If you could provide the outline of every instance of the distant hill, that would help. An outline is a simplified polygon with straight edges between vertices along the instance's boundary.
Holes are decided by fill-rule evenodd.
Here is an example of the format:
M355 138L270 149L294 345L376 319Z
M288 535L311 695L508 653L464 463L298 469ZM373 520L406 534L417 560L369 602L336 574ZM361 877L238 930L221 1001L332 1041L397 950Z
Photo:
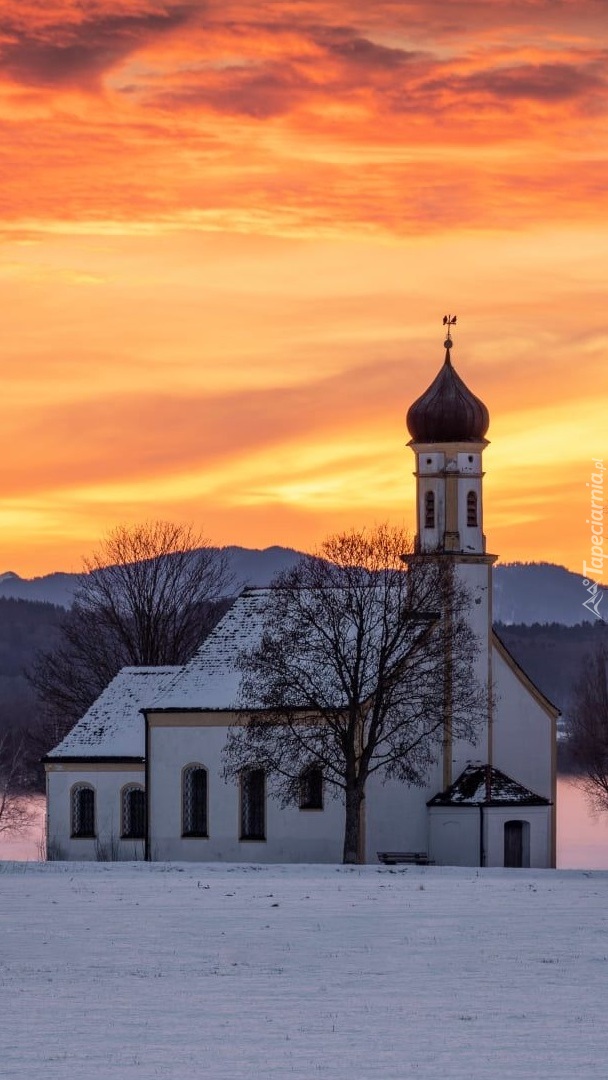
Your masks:
M599 621L597 617L582 605L588 597L580 575L572 572L561 566L548 563L514 563L497 565L493 571L494 621L506 624L558 623L569 627L582 622L593 624ZM268 586L277 573L292 566L301 554L293 549L275 546L260 550L232 546L223 549L228 558L234 579L233 592L239 592L246 585L262 587ZM23 579L11 571L0 575L0 597L40 601L68 607L72 601L77 575L58 572L31 579ZM608 618L608 606L607 589L600 587L602 597L597 609L602 613L604 607Z
M276 574L292 566L300 556L300 553L292 549L274 546L261 550L231 546L222 549L228 560L233 579L233 591L236 596L246 585L262 587L268 586ZM0 574L0 596L15 599L38 601L69 607L71 605L78 578L77 574L55 572L48 575L26 579L11 571Z
M77 575L68 573L55 572L48 575L26 579L22 578L16 573L10 571L0 574L0 597L13 599L35 601L67 607L71 605Z
M583 602L589 598L589 594L582 581L582 575L574 573L561 566L549 563L514 563L495 566L493 573L493 589L494 621L507 624L559 623L568 627L583 622L596 623L600 621L591 611L583 607ZM608 600L606 587L598 586L601 599L597 606L604 619L608 622Z

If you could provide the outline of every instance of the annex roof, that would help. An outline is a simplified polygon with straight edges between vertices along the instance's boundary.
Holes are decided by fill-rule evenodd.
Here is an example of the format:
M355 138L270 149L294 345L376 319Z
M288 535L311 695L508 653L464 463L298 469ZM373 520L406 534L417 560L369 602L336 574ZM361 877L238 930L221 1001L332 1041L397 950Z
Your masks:
M64 758L133 758L143 760L145 752L145 724L141 709L163 690L181 668L174 666L153 667L124 667L115 677L69 733L47 756L47 760L52 761Z
M517 806L546 806L551 804L549 800L534 793L496 768L489 769L490 790L487 792L488 765L468 765L451 786L428 801L427 806Z

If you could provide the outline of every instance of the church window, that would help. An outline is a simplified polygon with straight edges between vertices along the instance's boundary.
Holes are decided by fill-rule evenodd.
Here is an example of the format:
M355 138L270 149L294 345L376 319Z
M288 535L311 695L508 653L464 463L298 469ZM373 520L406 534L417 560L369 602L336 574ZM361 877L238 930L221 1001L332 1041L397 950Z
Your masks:
M504 823L504 866L512 868L526 868L530 866L530 827L529 822L520 820L511 820Z
M208 817L207 808L208 794L207 771L202 765L194 764L186 767L182 774L182 836L208 837Z
M431 529L435 528L435 495L433 491L427 491L425 495L424 508L425 509L424 524L425 528Z
M71 837L76 838L95 838L95 789L87 784L77 784L71 790Z
M122 788L121 799L121 837L127 839L143 839L145 835L146 805L144 788L139 785L130 785Z
M469 491L467 495L467 527L476 527L478 524L478 515L477 510L478 506L477 499L477 495L475 491Z
M316 766L310 766L301 773L300 780L300 798L299 805L301 810L323 810L323 777L322 770Z
M241 774L241 840L265 840L265 773L263 769L257 768L245 769Z

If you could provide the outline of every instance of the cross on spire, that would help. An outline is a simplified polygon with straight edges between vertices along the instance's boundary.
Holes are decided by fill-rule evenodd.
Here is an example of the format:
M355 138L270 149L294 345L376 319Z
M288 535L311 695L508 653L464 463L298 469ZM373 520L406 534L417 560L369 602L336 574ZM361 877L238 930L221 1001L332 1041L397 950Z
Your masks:
M457 323L457 315L445 315L443 318L443 325L447 326L446 339L444 342L444 346L448 351L448 353L452 346L451 327Z

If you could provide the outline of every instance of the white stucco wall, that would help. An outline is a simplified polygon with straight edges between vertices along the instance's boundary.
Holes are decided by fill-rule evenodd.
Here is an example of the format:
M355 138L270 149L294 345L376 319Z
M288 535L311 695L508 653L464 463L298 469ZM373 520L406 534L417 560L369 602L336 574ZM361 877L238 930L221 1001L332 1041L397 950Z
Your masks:
M551 807L516 806L508 807L483 807L483 816L478 806L467 806L453 807L429 807L429 855L440 865L480 866L480 828L483 827L484 865L488 867L504 867L504 827L506 822L514 820L528 822L530 831L529 862L530 867L547 868L551 866Z
M47 768L47 850L49 855L74 860L94 860L101 857L123 860L144 859L144 842L132 839L121 839L120 799L123 787L130 783L144 785L144 766L133 765L112 767L106 764L95 766L87 763L80 766L73 764L55 764ZM95 791L95 814L96 838L71 838L71 789L77 782L91 785Z
M158 717L152 717L148 742L150 758L149 775L150 853L152 860L288 862L340 862L342 857L344 826L344 811L341 798L332 796L326 786L323 811L303 811L296 807L283 807L269 795L266 804L266 841L243 841L239 839L240 807L238 785L222 780L222 752L228 731L224 722L213 727L212 714L204 714L200 727L191 713L186 726L175 725L179 714L172 714L169 726L157 726ZM432 769L425 787L410 787L397 781L382 782L375 774L368 781L365 815L366 861L377 863L377 852L385 850L429 851L429 825L426 802L441 789L441 764ZM181 836L181 777L184 766L197 762L208 770L208 838Z
M438 865L471 866L479 866L480 858L480 848L479 831L480 813L478 807L430 807L428 811L429 817L429 855Z
M505 822L513 820L529 822L530 829L529 866L537 868L547 868L551 866L551 807L521 807L491 808L484 809L484 834L486 857L486 865L490 867L504 867L504 828Z
M429 846L428 818L426 801L441 790L441 767L438 763L430 772L427 783L424 787L411 787L392 779L383 784L379 776L375 773L368 779L366 802L366 861L370 863L377 862L377 851L415 851L428 852Z
M266 841L240 840L240 794L238 784L222 780L222 750L226 739L227 725L210 726L208 713L204 726L150 726L149 737L150 766L149 773L150 855L153 860L265 862L340 862L342 858L344 815L343 804L324 789L324 810L300 810L298 806L283 807L269 795L266 801ZM183 766L198 762L208 770L208 837L182 837L181 775Z

